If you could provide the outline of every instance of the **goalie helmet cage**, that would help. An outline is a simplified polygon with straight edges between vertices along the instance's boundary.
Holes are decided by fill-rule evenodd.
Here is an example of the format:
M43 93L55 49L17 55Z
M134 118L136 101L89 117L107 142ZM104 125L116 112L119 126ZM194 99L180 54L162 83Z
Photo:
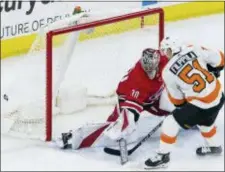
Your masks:
M53 99L53 86L52 88L53 80L53 69L52 71L53 65L53 38L54 36L72 32L75 32L100 26L110 24L121 21L123 21L136 18L141 18L140 28L141 27L143 27L144 23L144 18L145 16L154 15L158 15L158 21L159 33L158 37L159 43L163 39L164 35L164 13L163 9L159 8L154 8L156 9L148 9L123 15L118 16L90 22L86 23L59 29L48 31L46 37L46 94L45 92L46 98L46 109L46 120L45 124L46 129L45 138L46 141L51 141L52 139L52 128L53 122L52 124L53 111L52 107Z

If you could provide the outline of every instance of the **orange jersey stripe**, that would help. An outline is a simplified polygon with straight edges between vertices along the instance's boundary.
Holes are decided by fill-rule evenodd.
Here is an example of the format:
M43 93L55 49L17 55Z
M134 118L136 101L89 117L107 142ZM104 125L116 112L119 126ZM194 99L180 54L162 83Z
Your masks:
M168 96L171 102L175 105L180 105L184 103L185 103L186 100L184 99L177 99L171 96L171 95L168 91Z
M176 142L176 137L172 137L167 135L163 133L162 133L160 137L161 141L162 141L168 144L172 144Z
M217 79L216 81L216 88L208 95L204 97L197 97L193 96L189 97L186 98L188 102L192 101L193 100L198 100L205 103L210 103L214 101L218 96L221 88L221 85L219 81Z
M213 129L208 132L201 132L202 136L206 138L210 138L214 136L216 133L216 127L215 126L212 128Z

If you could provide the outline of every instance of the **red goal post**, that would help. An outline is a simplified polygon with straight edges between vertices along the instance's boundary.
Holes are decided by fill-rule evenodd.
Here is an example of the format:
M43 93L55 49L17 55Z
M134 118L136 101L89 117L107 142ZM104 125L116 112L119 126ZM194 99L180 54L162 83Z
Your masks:
M52 124L53 126L52 120L53 116L52 115L53 111L52 107L53 99L53 90L52 86L53 82L53 37L67 33L80 31L83 30L96 27L114 23L116 22L123 21L136 18L141 18L140 27L142 27L145 23L145 17L151 15L157 14L159 18L158 17L159 36L158 34L159 44L162 39L163 39L164 35L164 13L163 9L159 8L154 8L156 9L148 9L123 15L118 16L95 21L77 25L49 31L46 36L46 98L46 141L51 141L52 137Z

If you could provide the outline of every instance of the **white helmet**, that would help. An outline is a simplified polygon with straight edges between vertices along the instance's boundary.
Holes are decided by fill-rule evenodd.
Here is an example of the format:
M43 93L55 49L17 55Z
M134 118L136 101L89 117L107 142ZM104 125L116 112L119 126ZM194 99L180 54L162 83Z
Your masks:
M182 45L181 44L177 39L169 37L166 37L161 41L160 46L160 50L162 54L166 55L167 49L170 48L172 52L172 54L174 54L180 52L181 50Z

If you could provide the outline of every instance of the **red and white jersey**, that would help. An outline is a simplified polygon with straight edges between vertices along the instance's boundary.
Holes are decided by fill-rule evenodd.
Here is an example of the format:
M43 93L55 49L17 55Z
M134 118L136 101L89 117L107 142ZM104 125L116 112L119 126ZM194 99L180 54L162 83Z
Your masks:
M168 60L165 56L161 56L160 59L159 68L158 72L156 76L153 80L151 80L143 69L140 60L139 60L134 67L129 70L127 75L125 75L119 84L116 92L120 97L125 99L125 102L121 103L120 104L121 107L132 108L139 112L139 113L143 111L143 106L149 104L151 104L158 100L164 88L164 83L162 79L162 71Z
M166 85L167 90L169 94L169 98L174 105L180 105L184 103L184 102L188 102L205 109L210 108L218 104L221 98L222 92L221 85L218 79L214 75L209 72L207 68L207 64L209 64L213 67L224 67L224 56L222 52L209 50L205 48L201 47L187 46L179 53L172 58L167 64L163 71L163 79Z

